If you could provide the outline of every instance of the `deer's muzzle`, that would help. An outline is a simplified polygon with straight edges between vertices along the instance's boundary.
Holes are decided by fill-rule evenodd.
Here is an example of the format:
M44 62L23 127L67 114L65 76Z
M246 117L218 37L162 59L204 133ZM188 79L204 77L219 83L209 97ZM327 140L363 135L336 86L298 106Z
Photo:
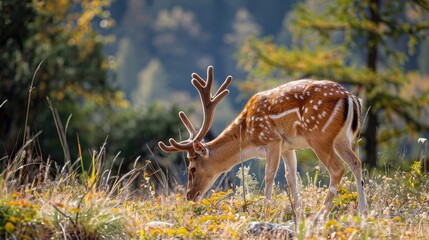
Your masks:
M200 194L200 192L199 191L195 193L191 192L193 191L188 191L186 196L188 201L199 201L201 197Z

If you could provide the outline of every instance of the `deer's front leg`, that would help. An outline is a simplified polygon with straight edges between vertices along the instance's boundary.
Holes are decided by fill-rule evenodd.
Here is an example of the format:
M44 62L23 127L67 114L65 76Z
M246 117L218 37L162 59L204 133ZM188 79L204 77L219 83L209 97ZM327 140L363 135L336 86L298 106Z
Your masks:
M298 192L297 185L297 160L295 150L290 150L282 153L283 159L284 162L287 182L288 185L293 198L293 207L295 212L298 213L299 211L300 205Z
M277 141L279 142L274 142L270 143L266 146L267 156L266 160L265 177L265 195L267 200L270 200L272 195L272 190L275 176L279 166L281 150L281 141Z

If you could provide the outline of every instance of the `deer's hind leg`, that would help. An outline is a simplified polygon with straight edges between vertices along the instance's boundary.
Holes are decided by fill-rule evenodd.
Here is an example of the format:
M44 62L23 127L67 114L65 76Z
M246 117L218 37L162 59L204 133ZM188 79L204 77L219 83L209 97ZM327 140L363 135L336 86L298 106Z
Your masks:
M326 219L330 211L333 200L337 193L340 182L344 173L344 167L342 163L336 156L333 146L332 142L328 140L329 141L309 142L309 143L319 159L323 164L329 173L330 179L329 190L324 203L321 209L316 215L314 219L316 223L321 217L324 221Z
M337 153L349 167L353 173L355 177L356 185L358 193L358 203L359 211L364 214L366 213L366 209L367 205L366 198L364 190L364 182L362 172L362 166L361 161L352 149L351 144L348 140L344 138L345 139L340 139L336 141L334 146Z

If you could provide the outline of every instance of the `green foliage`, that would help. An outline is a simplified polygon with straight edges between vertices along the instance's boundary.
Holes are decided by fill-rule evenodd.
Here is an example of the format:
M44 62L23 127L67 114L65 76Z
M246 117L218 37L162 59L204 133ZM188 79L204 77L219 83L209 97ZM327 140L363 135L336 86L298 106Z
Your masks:
M144 107L134 107L112 112L109 116L109 121L104 121L104 127L109 135L108 140L111 146L109 150L109 154L114 155L120 151L124 159L123 165L126 166L124 170L126 171L130 170L135 159L140 156L143 159L150 159L163 153L157 146L158 141L165 141L167 137L172 137L176 139L182 138L183 139L189 137L181 134L187 133L177 115L180 110L178 106L174 105L170 107L155 103ZM173 154L165 155L173 160L178 156ZM163 164L159 160L157 164ZM188 113L193 111L187 111Z
M40 129L44 131L40 147L48 149L56 161L61 162L61 152L57 151L58 142L53 142L57 133L49 129L55 129L46 98L48 97L54 102L54 106L62 105L58 114L66 119L72 113L80 121L78 117L83 115L80 110L84 107L88 99L99 106L116 105L117 95L107 77L108 63L103 54L103 47L108 39L95 32L93 25L95 20L110 21L103 9L109 5L109 1L85 1L75 2L67 0L61 1L0 1L1 21L0 30L2 34L0 44L0 65L2 70L0 74L0 98L7 101L2 107L0 113L0 144L6 153L12 153L14 149L18 148L17 141L23 135L30 135L22 132L28 129L30 133ZM33 73L35 75L33 88L29 89ZM29 104L30 112L26 114L27 104L27 99L30 99ZM35 73L35 69L43 59L40 69ZM24 120L28 114L29 121L26 127ZM76 125L70 125L72 130L77 130Z
M43 130L39 139L41 152L47 152L56 163L63 165L72 160L80 158L83 165L83 170L87 170L91 164L91 152L86 149L99 145L107 139L107 143L110 147L108 154L115 155L121 150L125 158L124 162L127 167L140 155L152 156L149 149L153 149L161 136L175 137L181 128L180 121L177 117L178 107L172 107L166 112L163 106L155 104L131 108L123 92L117 91L108 77L109 63L103 53L103 47L112 37L103 36L94 29L98 21L102 27L111 25L112 20L106 9L111 1L78 1L21 1L14 6L10 1L0 1L3 13L1 17L11 24L1 25L1 31L11 35L2 35L4 41L0 42L0 65L4 66L0 74L0 93L2 104L0 111L0 144L7 154L13 154L13 150L18 148L23 128L29 130L28 136L32 131ZM27 92L35 67L43 60L40 70L35 73L34 88ZM27 104L27 98L30 93L28 128L24 126ZM14 37L18 29L22 30L21 47ZM22 18L14 18L24 11L28 13ZM15 28L16 23L23 28ZM117 160L118 166L122 162ZM62 140L63 146L59 147Z

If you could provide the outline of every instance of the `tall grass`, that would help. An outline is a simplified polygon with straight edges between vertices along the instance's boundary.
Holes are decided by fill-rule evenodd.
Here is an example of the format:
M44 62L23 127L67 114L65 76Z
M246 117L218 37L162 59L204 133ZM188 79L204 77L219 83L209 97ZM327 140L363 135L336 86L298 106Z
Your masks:
M9 162L6 168L0 174L0 238L15 239L129 239L136 235L136 231L128 224L126 215L118 209L131 197L130 185L143 169L136 168L121 177L112 174L103 166L105 149L103 145L98 151L93 153L90 173L80 171L80 161L72 162L66 162L66 166L56 169L49 160L44 161L37 156L30 155L32 144L38 136L34 134L16 154L13 158L3 159Z
M269 222L294 228L292 211L289 199L285 191L277 187L272 200L267 204L264 197L259 195L259 186L254 177L246 171L246 200L244 201L241 191L212 192L211 196L198 203L187 202L182 192L154 193L153 182L149 177L143 178L140 188L147 188L147 195L136 194L133 184L139 174L143 174L149 166L149 161L121 176L112 172L105 164L105 143L91 155L91 165L89 170L81 172L81 161L69 162L61 168L31 153L38 134L30 137L22 148L12 157L1 160L10 162L0 174L0 238L5 239L151 239L178 238L193 239L197 238L220 239L259 239L285 237L279 233L261 232L256 235L248 229L250 224L255 221ZM391 176L378 176L367 179L366 191L368 196L369 212L367 218L362 218L357 211L357 197L354 180L344 176L338 195L335 199L330 217L326 222L313 225L312 218L320 207L328 191L326 187L317 186L316 178L325 173L320 172L311 177L306 185L301 184L300 194L302 205L300 214L303 220L299 222L294 237L301 239L392 239L401 238L414 239L427 238L426 230L429 225L429 176L423 172L420 162L415 162L410 171L404 172L399 171Z

